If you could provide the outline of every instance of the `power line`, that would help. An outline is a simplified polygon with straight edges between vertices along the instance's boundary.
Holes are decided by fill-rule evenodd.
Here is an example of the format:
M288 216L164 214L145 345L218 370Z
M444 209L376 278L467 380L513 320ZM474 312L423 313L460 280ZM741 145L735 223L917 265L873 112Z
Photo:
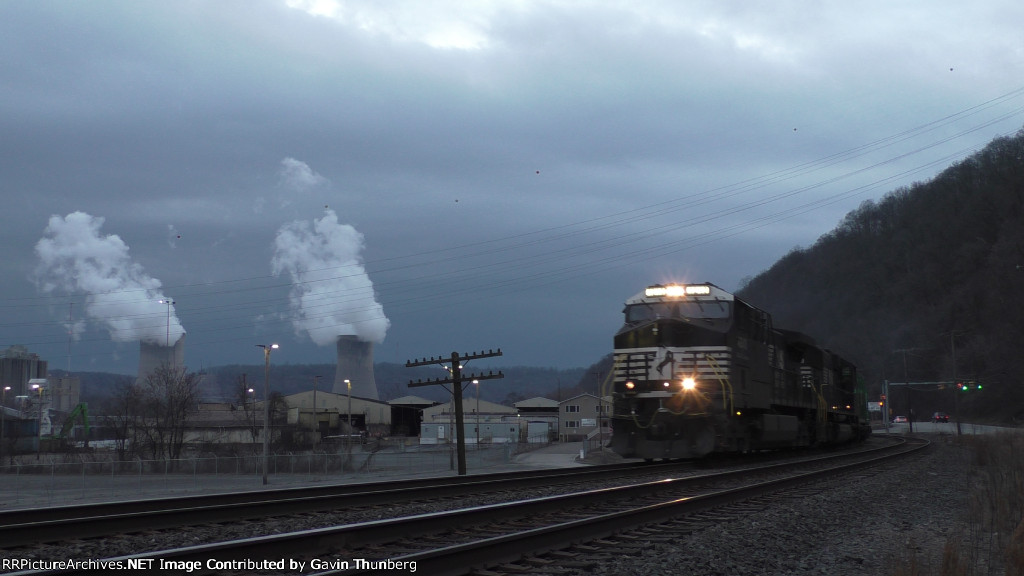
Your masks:
M389 308L455 306L469 299L488 298L532 287L573 280L677 253L763 228L893 183L909 175L922 172L974 149L967 148L835 193L761 215L709 229L709 225L883 168L1024 113L1024 107L1017 107L969 127L867 165L762 197L673 220L674 213L713 206L774 185L795 180L912 140L1004 104L1024 94L1024 86L967 109L872 142L756 178L607 215L493 239L368 261L364 267L373 270L375 291L385 295ZM272 307L277 313L260 321L281 326L295 320L287 293L294 285L270 274L164 287L169 292L186 294L194 312L202 312L202 318L190 321L190 331L209 334L252 325L253 315ZM0 308L65 306L67 295L47 295L31 298L0 299ZM55 324L50 321L0 323L0 329L32 332L35 327L45 332ZM343 289L322 293L324 311L351 297L352 291ZM328 268L314 272L340 271L304 285L340 281L352 276L341 268ZM248 295L232 303L211 303L212 298L229 295ZM143 290L116 292L127 296L139 291L136 303L144 301ZM330 312L317 313L315 306L308 318L325 318ZM423 272L400 279L394 276L416 270ZM598 236L618 229L624 230L614 237ZM512 267L518 271L512 278L503 273ZM163 326L154 312L153 326ZM57 343L44 338L36 343Z

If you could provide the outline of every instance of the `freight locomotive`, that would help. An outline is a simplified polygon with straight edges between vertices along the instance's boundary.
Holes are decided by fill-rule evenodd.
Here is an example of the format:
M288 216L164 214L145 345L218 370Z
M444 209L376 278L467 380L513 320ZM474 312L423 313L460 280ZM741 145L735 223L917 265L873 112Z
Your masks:
M649 459L699 458L714 452L735 452L832 444L865 439L870 433L865 392L853 364L817 345L805 334L774 328L770 313L750 305L712 283L652 285L625 302L625 322L614 338L612 449L622 456Z

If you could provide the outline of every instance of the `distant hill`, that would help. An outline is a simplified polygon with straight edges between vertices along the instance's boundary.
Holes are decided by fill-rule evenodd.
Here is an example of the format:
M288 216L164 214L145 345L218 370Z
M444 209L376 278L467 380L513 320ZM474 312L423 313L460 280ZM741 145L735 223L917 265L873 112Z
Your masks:
M895 388L889 399L899 411L913 407L919 418L935 410L952 412L955 406L977 416L1006 421L1024 418L1024 353L1024 210L1024 130L1013 137L994 140L985 149L943 171L932 180L889 192L879 202L868 200L809 248L796 248L768 269L745 283L738 296L772 313L776 326L804 332L857 363L876 400L883 380L894 382L950 381L965 378L986 384L981 392L963 393L954 401L951 389L924 386L915 391Z
M556 400L561 392L563 399L589 386L589 392L597 393L596 376L587 377L588 370L584 368L562 369L515 366L474 370L471 365L466 372L503 372L504 378L481 381L480 398L507 404L524 399L542 395ZM406 368L404 364L378 363L375 367L375 377L381 398L386 400L408 395L413 395L445 402L451 394L441 386L407 387L410 380L444 377L445 373L438 367ZM230 365L206 368L202 373L202 396L206 401L233 400L242 388L243 374L247 386L262 391L264 380L264 365ZM331 391L336 367L331 364L275 364L270 367L270 388L285 395L313 389L314 376L320 376L317 389ZM117 394L134 381L134 376L95 372L75 372L81 381L82 399L98 407L108 398ZM476 394L471 385L466 394L472 397ZM63 375L61 370L53 370L52 376Z
M475 369L471 366L466 369L466 373L501 371L505 378L486 380L481 383L480 398L502 403L508 398L521 399L544 395L554 397L560 386L567 388L576 385L585 371L581 368L560 370L551 368L511 367ZM411 395L442 401L449 397L449 392L440 386L408 387L409 380L445 377L446 373L439 367L406 368L404 364L378 363L374 366L375 380L382 399L390 399ZM271 386L285 394L312 389L314 376L320 375L319 390L332 390L336 367L331 364L305 365L294 365L285 364L271 366ZM263 386L263 366L243 366L233 365L207 369L205 379L210 394L230 395L239 380L241 374L246 374L248 383ZM467 394L475 396L475 391L467 390Z

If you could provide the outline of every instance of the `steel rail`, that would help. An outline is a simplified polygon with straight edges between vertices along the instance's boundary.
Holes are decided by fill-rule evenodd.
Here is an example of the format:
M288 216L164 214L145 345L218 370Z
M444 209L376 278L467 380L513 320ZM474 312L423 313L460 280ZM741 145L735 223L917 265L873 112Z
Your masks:
M803 485L843 474L853 469L873 465L927 448L930 444L928 440L914 439L915 443L908 448L879 455L869 460L843 464L792 476L690 497L672 499L659 503L504 535L390 558L396 564L412 564L418 570L436 576L462 576L476 569L483 569L518 560L528 553L540 553L564 548L577 543L605 538L628 529L661 522L683 515L687 515ZM375 567L371 570L332 570L310 573L310 576L334 576L360 574L409 574L408 570Z
M748 476L754 472L776 471L795 466L808 466L858 456L858 461L834 469L849 469L902 454L907 450L897 445L880 448L868 453L834 455L824 458L734 470L723 473L698 475L588 491L425 514L275 535L126 555L104 560L108 562L123 562L159 559L183 562L205 562L211 560L274 560L336 549L372 545L396 540L396 535L407 538L422 534L432 534L451 528L461 528L484 519L527 516L567 506L575 506L602 501L613 496L621 498L650 495L654 491L681 487L694 483ZM434 564L438 570L475 564L481 556L489 561L506 558L509 552L490 546L506 541L520 553L539 542L551 545L559 541L553 535L561 531L556 526L524 531L521 541L512 534L477 542L409 555L400 558L421 559L432 566L426 573L434 574ZM731 491L699 497L673 498L667 503L644 506L634 511L598 516L598 524L623 529L627 517L645 518L673 502L703 502L709 507ZM772 485L780 486L835 472L829 469L807 473L795 477L802 480L779 480L763 483L766 491ZM86 572L71 571L30 571L13 573L17 575L73 574ZM596 519L568 522L570 533L579 521L586 525ZM351 571L334 571L323 574L351 574Z
M507 487L525 487L563 482L567 483L619 473L626 475L647 474L661 469L678 469L679 463L653 466L636 463L588 467L582 470L568 469L534 470L455 477L435 477L374 483L349 484L190 496L19 510L0 512L0 545L4 548L76 538L84 534L95 537L144 529L153 530L200 524L337 509L355 505L368 506L407 501L414 499L459 496L503 489Z

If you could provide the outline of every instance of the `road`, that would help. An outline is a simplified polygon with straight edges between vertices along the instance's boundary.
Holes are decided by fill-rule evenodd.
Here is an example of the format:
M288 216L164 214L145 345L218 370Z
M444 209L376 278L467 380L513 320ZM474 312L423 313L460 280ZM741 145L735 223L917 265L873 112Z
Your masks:
M935 423L930 421L916 422L912 423L914 433L929 434L957 434L957 425L953 420L949 422L943 422ZM1017 428L1001 427L967 423L959 423L960 435L990 434L1000 432L1021 431ZM888 433L908 433L911 425L907 423L889 424ZM879 433L886 430L876 423L874 430Z

